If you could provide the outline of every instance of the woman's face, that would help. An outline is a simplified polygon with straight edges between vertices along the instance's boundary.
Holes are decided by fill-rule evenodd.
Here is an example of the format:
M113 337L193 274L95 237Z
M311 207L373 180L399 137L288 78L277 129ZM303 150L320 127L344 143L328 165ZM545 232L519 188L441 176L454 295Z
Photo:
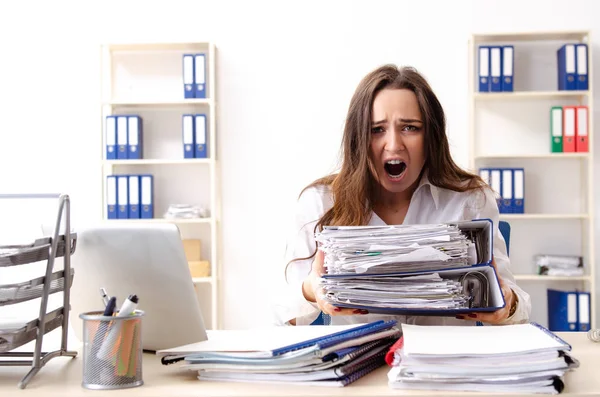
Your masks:
M374 100L372 112L372 125L370 149L370 156L377 174L374 176L389 193L401 193L418 184L418 179L425 162L424 139L424 125L415 94L411 91L406 89L384 89L377 94Z

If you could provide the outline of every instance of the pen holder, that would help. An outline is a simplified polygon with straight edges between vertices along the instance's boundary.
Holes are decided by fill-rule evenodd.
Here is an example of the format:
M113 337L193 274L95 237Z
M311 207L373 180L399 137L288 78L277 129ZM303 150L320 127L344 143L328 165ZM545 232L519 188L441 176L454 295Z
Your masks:
M103 390L129 388L143 385L142 370L142 356L143 352L141 340L141 329L144 312L136 309L131 315L121 317L113 316L104 316L102 312L89 312L78 315L83 321L83 373L82 386L88 389Z

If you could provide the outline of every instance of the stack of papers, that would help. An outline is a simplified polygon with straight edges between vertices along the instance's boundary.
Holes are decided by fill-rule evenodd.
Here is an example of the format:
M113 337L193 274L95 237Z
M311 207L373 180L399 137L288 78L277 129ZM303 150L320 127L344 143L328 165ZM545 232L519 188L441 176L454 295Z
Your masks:
M545 328L535 323L492 327L428 326L402 324L403 335L399 343L395 345L394 358L388 377L390 387L396 389L440 390L457 391L540 393L559 394L564 388L564 374L580 365L569 353L572 347Z
M182 368L198 372L198 379L209 381L227 381L344 387L385 364L385 356L389 349L400 337L401 332L394 321L377 321L363 325L277 327L266 330L230 331L221 331L203 342L157 352L162 358L163 364L169 364L179 360L183 361Z
M442 224L427 225L357 226L325 227L322 231L316 234L316 238L325 254L324 264L328 274L390 273L462 267L475 263L477 258L470 255L476 251L470 249L473 245L457 226Z
M335 306L367 310L372 313L423 315L454 315L476 310L496 310L504 304L496 273L491 264L491 221L474 221L454 224L397 225L381 226L328 226L314 235L324 253L324 265L326 273L321 280L325 300Z

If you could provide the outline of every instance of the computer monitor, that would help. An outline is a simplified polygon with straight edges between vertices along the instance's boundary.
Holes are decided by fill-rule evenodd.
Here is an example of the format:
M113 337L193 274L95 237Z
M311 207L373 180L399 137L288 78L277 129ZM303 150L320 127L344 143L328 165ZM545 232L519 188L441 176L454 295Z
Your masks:
M100 289L105 288L109 296L117 296L117 310L128 295L135 294L140 298L137 308L145 312L142 322L142 341L144 350L154 351L206 340L207 335L201 310L190 273L179 230L175 224L145 223L134 224L106 221L96 225L74 230L77 234L76 249L71 258L74 275L70 298L71 302L70 321L78 339L82 340L82 321L79 317L80 313L104 310Z

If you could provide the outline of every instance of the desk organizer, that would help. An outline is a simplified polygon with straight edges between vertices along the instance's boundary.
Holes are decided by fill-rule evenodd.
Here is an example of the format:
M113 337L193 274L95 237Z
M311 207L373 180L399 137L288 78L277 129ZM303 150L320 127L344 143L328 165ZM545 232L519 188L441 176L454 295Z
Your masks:
M78 315L83 321L83 375L82 386L88 389L103 390L129 388L143 385L142 370L142 357L143 351L141 341L141 329L144 312L137 309L133 314L122 316L104 316L102 311L85 313Z
M0 195L0 199L59 199L58 212L53 236L39 239L27 244L19 245L0 245L0 267L8 267L46 261L45 275L22 283L0 285L0 306L11 305L35 299L41 298L39 316L23 323L0 327L0 366L31 366L30 370L18 384L19 388L24 389L35 375L52 358L61 356L76 357L77 351L67 351L67 339L70 302L70 290L74 273L70 265L70 259L75 250L77 235L71 232L70 219L70 200L68 195L60 194L34 194L16 195L5 194ZM57 351L41 352L44 336L49 332L62 326L61 346ZM49 294L63 293L63 305L47 314ZM34 352L14 352L13 350L35 340ZM55 270L56 257L63 257L63 270ZM65 220L65 235L59 234L63 216Z

